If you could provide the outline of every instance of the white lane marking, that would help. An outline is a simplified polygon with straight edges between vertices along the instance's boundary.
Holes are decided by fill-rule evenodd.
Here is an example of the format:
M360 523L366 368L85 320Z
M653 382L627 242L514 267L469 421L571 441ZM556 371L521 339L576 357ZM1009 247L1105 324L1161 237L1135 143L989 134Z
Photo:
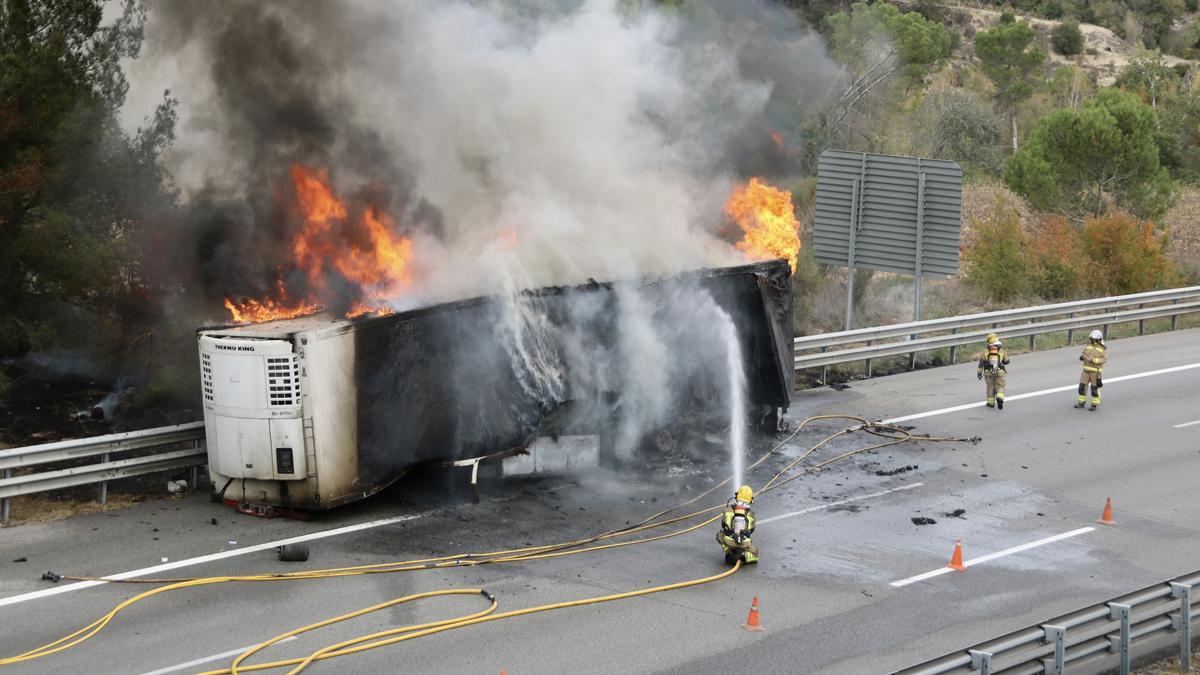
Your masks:
M184 670L187 670L196 666L226 658L237 656L257 645L251 645L245 647L193 660L188 662L170 666L142 674L143 675L163 675ZM275 643L276 644L297 640L296 636L290 636Z
M1095 527L1084 527L1075 530L1034 541L968 560L964 561L963 566L968 567L1038 547L1093 531ZM895 587L900 587L955 571L948 567L943 567L938 569L893 582L889 585Z
M933 416L956 412L985 405L983 401L955 406L884 420L882 424L893 424ZM1109 378L1105 378L1105 383L1112 383L1177 372L1191 369L1200 368L1200 362L1186 365ZM1073 384L1067 386L1059 387L1021 394L1006 396L1005 401L1013 401L1050 394L1077 390L1078 384Z
M141 577L189 566L201 564L270 549L284 545L309 541L336 536L419 518L426 514L413 514L376 520L240 548L111 575L107 575L104 579L119 580ZM0 598L0 607L85 589L109 583L108 581L95 580L74 583L9 597Z
M1181 424L1175 425L1174 424L1174 428L1183 428L1191 426L1200 424L1200 420L1195 421L1189 422Z
M842 500L816 506L793 512L758 520L759 525L765 524L783 519L827 509L854 502L881 496L892 493L913 489L921 486L924 484L919 482L913 484L901 486L873 493L851 497Z

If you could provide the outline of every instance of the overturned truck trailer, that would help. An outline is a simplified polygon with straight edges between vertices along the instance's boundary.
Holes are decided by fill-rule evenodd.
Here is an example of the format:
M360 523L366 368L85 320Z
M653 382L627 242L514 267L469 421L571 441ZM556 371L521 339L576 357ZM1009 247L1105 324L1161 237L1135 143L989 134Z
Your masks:
M736 267L699 270L656 281L594 283L458 301L377 317L343 319L322 315L198 331L209 470L225 502L326 510L374 494L420 463L462 460L530 446L540 436L584 434L597 436L601 453L639 442L681 411L728 415L732 363L743 370L747 418L738 423L772 426L789 403L793 382L790 275L786 262L773 261Z

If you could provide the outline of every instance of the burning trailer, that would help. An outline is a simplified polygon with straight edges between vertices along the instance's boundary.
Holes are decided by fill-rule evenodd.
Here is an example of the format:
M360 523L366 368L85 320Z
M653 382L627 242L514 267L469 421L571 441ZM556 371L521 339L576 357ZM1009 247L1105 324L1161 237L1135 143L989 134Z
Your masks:
M589 283L456 301L387 315L343 319L324 314L198 331L209 470L222 499L245 509L257 505L321 511L362 499L388 486L415 465L533 452L513 465L516 472L550 460L536 456L548 448L630 458L629 452L684 410L731 417L729 425L752 424L774 428L789 404L792 380L790 267L783 259L740 266L692 271L656 281Z

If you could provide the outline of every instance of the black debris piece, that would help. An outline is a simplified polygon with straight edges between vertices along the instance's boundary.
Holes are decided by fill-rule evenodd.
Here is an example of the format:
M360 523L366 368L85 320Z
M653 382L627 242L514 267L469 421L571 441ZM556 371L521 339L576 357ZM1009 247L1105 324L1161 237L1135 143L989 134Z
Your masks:
M912 517L911 520L913 524L919 526L936 524L936 520L926 517Z
M835 382L828 385L833 389L837 391L843 391L851 388L848 384L840 383Z
M27 558L25 557L22 557L15 559L11 562L16 563L20 563L27 562Z
M307 546L296 544L287 544L276 547L278 559L285 562L303 562L308 560L310 553Z
M918 469L918 465L906 465L906 466L891 470L877 470L874 475L881 476L890 476Z
M210 521L209 521L211 525L217 525L218 523L217 519L214 517L215 518L210 518Z
M946 517L962 518L966 512L965 509L959 508L949 512L941 514Z

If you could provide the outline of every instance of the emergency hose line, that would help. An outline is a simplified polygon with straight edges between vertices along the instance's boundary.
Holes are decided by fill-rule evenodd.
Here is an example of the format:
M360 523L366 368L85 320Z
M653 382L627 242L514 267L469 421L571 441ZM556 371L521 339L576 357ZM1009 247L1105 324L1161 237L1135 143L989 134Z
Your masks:
M729 477L690 499L653 515L635 524L582 539L562 543L478 553L467 553L420 559L297 572L170 579L136 579L114 580L101 577L62 576L61 579L135 583L164 583L168 584L134 596L122 602L92 623L55 641L16 656L0 659L0 666L28 661L69 649L96 635L120 612L137 602L163 592L225 582L261 582L332 578L546 559L659 541L692 532L719 520L719 514L696 524L661 535L593 546L586 545L685 521L724 508L721 504L664 520L659 519L699 500L730 482ZM747 471L757 468L813 421L833 419L853 420L860 424L836 432L819 441L771 477L759 492L770 491L809 473L851 456L911 440L946 441L965 441L969 439L915 435L903 428L871 422L853 415L822 415L808 418L801 422L792 433L769 449L747 467ZM837 438L856 431L864 431L889 440L841 454L829 460L804 468L782 481L777 481L817 450ZM696 583L705 583L728 575L719 575ZM373 610L369 609L350 614L356 616ZM449 624L434 632L458 626ZM607 595L603 601L620 598ZM324 659L341 652L330 652ZM392 602L406 602L417 597ZM671 587L659 587L655 592ZM420 636L415 634L402 639Z
M297 665L289 674L299 672L313 661L342 656L467 626L548 611L589 605L637 597L711 583L732 576L742 567L740 559L732 567L717 574L696 579L627 592L548 604L446 622L435 626L426 625L407 626L365 635L319 649L305 657L300 657L272 662L205 672L199 675L227 675ZM279 635L243 653L234 663L239 663L242 658L291 635L339 621L351 615L342 615ZM369 640L377 640L365 644Z

